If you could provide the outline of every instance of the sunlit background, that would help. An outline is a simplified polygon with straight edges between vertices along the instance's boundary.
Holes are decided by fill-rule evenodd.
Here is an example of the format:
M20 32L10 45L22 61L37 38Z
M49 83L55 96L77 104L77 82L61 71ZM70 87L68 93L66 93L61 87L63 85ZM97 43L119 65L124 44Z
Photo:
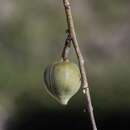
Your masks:
M84 130L86 129L91 130L91 125L89 120L88 113L83 111L85 107L85 101L80 90L77 95L74 96L66 107L61 106L46 93L42 75L44 70L47 65L59 59L61 55L61 51L63 47L66 36L65 32L66 26L65 15L62 0L0 0L0 130L37 130L52 129L50 128L61 130ZM92 100L97 123L99 130L116 130L114 129L130 130L130 52L130 0L72 0L72 8L78 40L86 62L86 67L89 84L91 91ZM73 48L70 55L73 62L77 62Z

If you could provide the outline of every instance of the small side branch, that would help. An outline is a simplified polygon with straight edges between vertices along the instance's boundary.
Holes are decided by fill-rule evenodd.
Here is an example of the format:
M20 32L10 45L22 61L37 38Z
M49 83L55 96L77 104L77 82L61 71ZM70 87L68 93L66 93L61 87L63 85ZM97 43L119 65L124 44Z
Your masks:
M71 46L72 40L70 34L68 32L68 35L65 41L65 45L62 52L62 57L65 62L68 58L69 53Z
M77 56L80 70L82 82L83 93L85 96L86 97L87 109L89 113L92 126L93 130L97 130L96 124L94 116L93 109L91 101L90 92L88 85L86 74L85 68L84 65L84 59L80 50L79 43L78 45L77 37L75 31L74 22L73 24L73 19L71 11L71 8L69 0L63 0L63 2L65 10L66 18L67 18L68 32L72 40L73 45ZM64 56L63 56L66 60L66 54L67 54L66 50L68 47L68 45L66 44L63 52Z

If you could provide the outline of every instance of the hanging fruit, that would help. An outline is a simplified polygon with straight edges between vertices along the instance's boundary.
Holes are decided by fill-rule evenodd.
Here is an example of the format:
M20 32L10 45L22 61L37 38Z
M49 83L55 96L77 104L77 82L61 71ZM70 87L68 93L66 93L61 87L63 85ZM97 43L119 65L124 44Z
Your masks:
M44 74L44 78L46 86L46 88L50 95L55 99L61 104L66 106L71 97L75 95L78 91L80 89L81 83L81 78L79 69L77 65L67 60L68 61L60 61L52 64L48 66L45 70Z

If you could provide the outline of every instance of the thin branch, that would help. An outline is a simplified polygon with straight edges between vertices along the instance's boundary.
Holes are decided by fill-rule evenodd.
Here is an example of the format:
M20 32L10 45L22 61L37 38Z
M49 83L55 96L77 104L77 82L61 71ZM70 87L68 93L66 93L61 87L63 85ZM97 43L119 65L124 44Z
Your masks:
M71 11L71 8L69 0L63 0L64 8L65 8L65 12L67 20L67 22L69 33L71 37L74 48L78 59L79 65L81 76L82 82L83 94L85 95L87 104L87 108L90 116L90 118L92 125L93 130L97 130L96 124L94 116L93 109L91 101L90 92L88 85L86 74L85 68L84 65L84 59L80 50L80 49L77 39L75 31L74 22L73 24L73 19Z

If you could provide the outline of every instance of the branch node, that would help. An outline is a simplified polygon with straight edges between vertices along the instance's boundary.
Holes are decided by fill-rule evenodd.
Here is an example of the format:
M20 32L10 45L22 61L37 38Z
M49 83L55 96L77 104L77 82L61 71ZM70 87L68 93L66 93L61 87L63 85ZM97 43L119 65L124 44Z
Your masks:
M83 92L83 94L86 94L86 91L84 87Z
M83 89L88 89L88 83L86 83L83 85Z

